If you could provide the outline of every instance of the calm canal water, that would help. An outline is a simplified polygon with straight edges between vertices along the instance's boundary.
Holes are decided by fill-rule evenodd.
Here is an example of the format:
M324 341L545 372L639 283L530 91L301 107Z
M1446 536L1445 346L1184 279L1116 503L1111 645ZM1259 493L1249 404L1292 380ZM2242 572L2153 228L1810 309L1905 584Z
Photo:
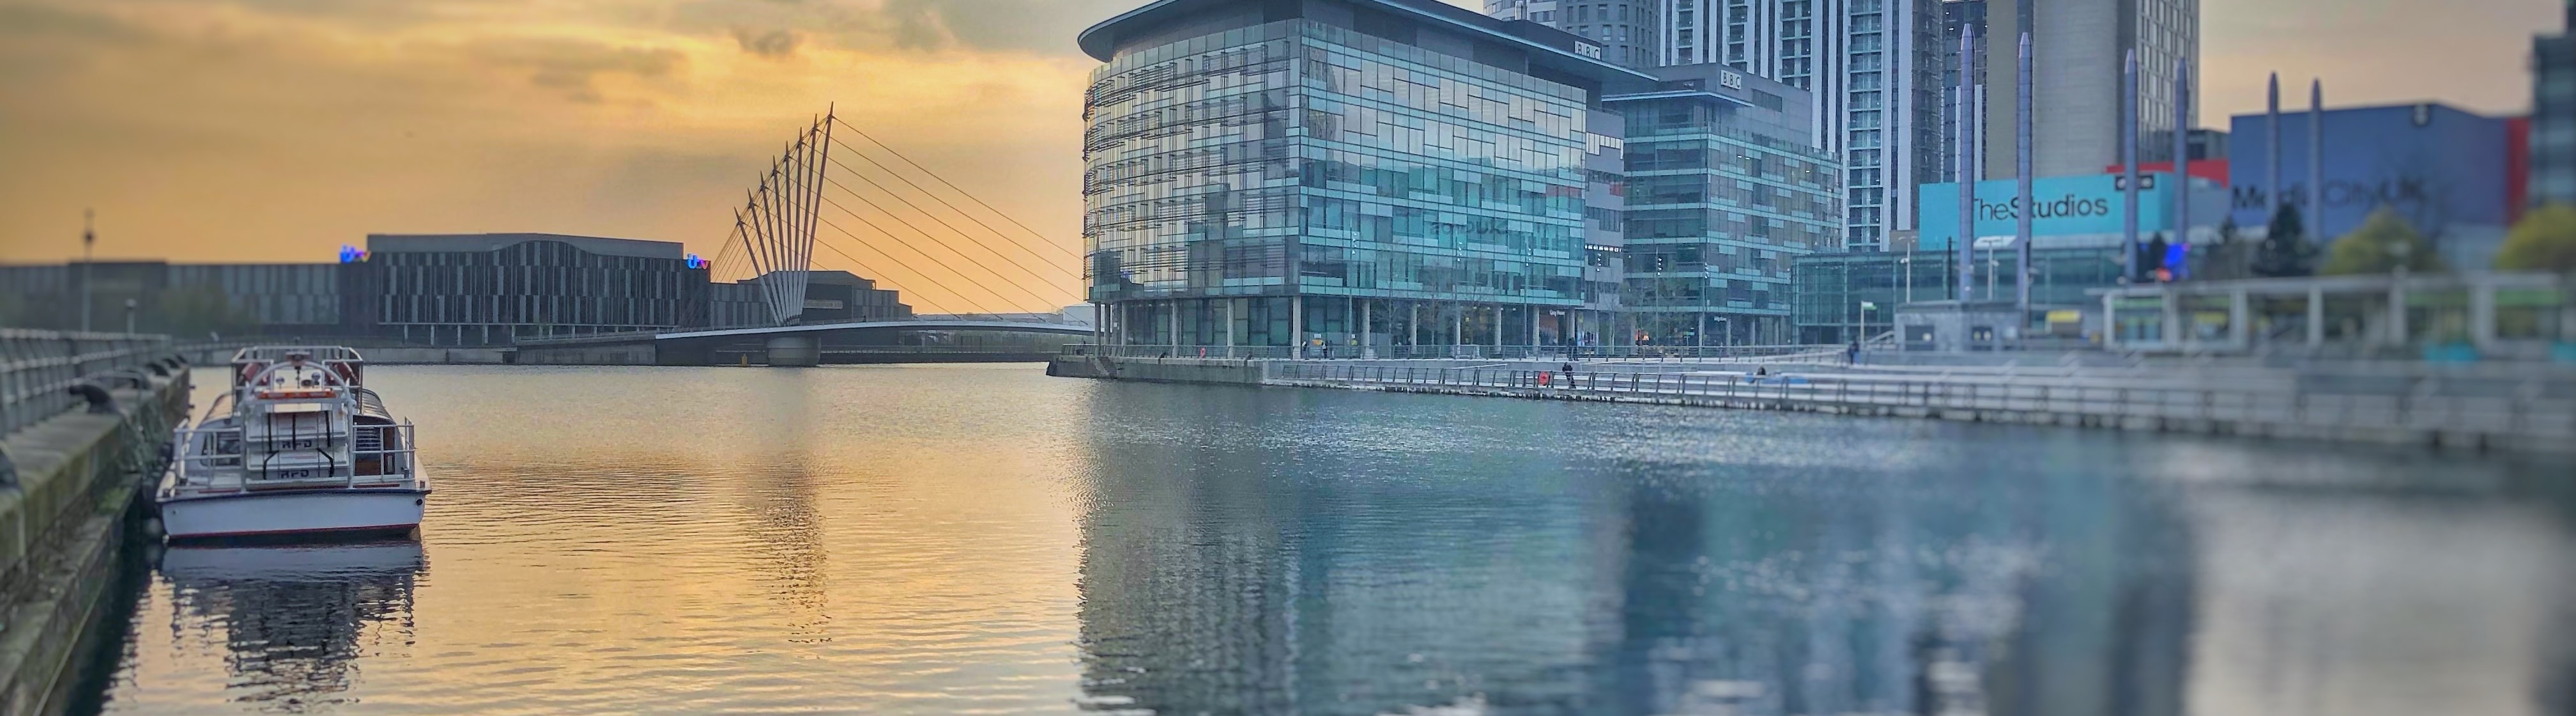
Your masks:
M2576 504L2567 467L2390 450L1908 420L1331 391L1136 384L1046 378L1032 365L770 369L377 367L369 379L418 428L438 489L417 543L168 549L143 575L97 708L112 714L1112 713L1131 714L2559 714L2576 705Z

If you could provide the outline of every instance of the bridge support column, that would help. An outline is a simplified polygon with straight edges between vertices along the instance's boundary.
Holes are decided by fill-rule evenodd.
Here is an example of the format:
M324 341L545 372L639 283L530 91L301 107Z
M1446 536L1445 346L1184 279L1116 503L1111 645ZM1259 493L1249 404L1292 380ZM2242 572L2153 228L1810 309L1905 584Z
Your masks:
M812 336L777 336L766 339L766 348L768 355L768 365L774 367L807 367L818 366L820 359L819 339Z

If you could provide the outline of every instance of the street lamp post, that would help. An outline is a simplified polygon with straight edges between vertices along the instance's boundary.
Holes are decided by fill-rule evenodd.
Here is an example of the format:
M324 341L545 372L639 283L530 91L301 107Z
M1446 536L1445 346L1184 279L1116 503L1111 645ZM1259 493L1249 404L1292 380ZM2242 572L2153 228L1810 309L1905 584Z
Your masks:
M1866 341L1869 337L1867 330L1867 321L1868 313L1875 308L1874 302L1862 301L1859 306L1859 320L1860 328L1858 341Z
M81 276L81 330L85 332L92 330L92 281L94 269L93 250L95 239L93 222L94 210L84 209L84 230L82 235L83 257Z
M1912 272L1910 266L1912 257L1910 255L1899 259L1899 263L1902 267L1906 302L1912 302Z

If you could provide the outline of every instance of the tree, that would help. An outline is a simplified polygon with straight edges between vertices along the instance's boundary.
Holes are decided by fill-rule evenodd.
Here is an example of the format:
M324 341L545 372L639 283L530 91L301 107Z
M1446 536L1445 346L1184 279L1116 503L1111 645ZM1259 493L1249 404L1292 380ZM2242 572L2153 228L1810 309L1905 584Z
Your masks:
M2330 247L2326 261L2319 273L2329 275L2380 274L2392 272L2401 265L2414 272L2436 272L2444 270L2443 264L2428 240L2393 209L2383 206L2370 214L2361 227L2335 241Z
M2560 204L2551 204L2531 210L2509 233L2493 264L2498 270L2576 272L2576 207Z
M2190 278L2200 280L2234 280L2252 277L2251 268L2259 241L2245 239L2239 236L2241 230L2232 217L2226 217L2217 228L2215 240L2202 245L2194 245L2188 260Z
M2271 277L2285 277L2304 276L2312 273L2316 250L2315 246L2307 240L2302 218L2296 204L2284 203L2277 209L2259 246L2251 269L2256 276Z

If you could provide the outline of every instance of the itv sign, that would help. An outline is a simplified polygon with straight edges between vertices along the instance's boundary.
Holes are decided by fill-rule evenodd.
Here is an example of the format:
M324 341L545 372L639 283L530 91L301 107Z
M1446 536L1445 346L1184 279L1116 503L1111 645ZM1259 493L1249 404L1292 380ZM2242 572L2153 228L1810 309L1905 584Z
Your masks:
M2054 236L2122 233L2124 226L2123 176L2114 174L2041 177L2033 181L2032 215L2034 236ZM1959 223L1959 184L1941 183L1919 185L1919 246L1926 250L1954 247ZM1977 184L1974 230L1979 237L2009 237L2016 234L2023 207L2018 197L2018 181L2008 179L1983 181ZM2172 201L2170 173L2142 173L2139 200L2141 232L2164 231Z

